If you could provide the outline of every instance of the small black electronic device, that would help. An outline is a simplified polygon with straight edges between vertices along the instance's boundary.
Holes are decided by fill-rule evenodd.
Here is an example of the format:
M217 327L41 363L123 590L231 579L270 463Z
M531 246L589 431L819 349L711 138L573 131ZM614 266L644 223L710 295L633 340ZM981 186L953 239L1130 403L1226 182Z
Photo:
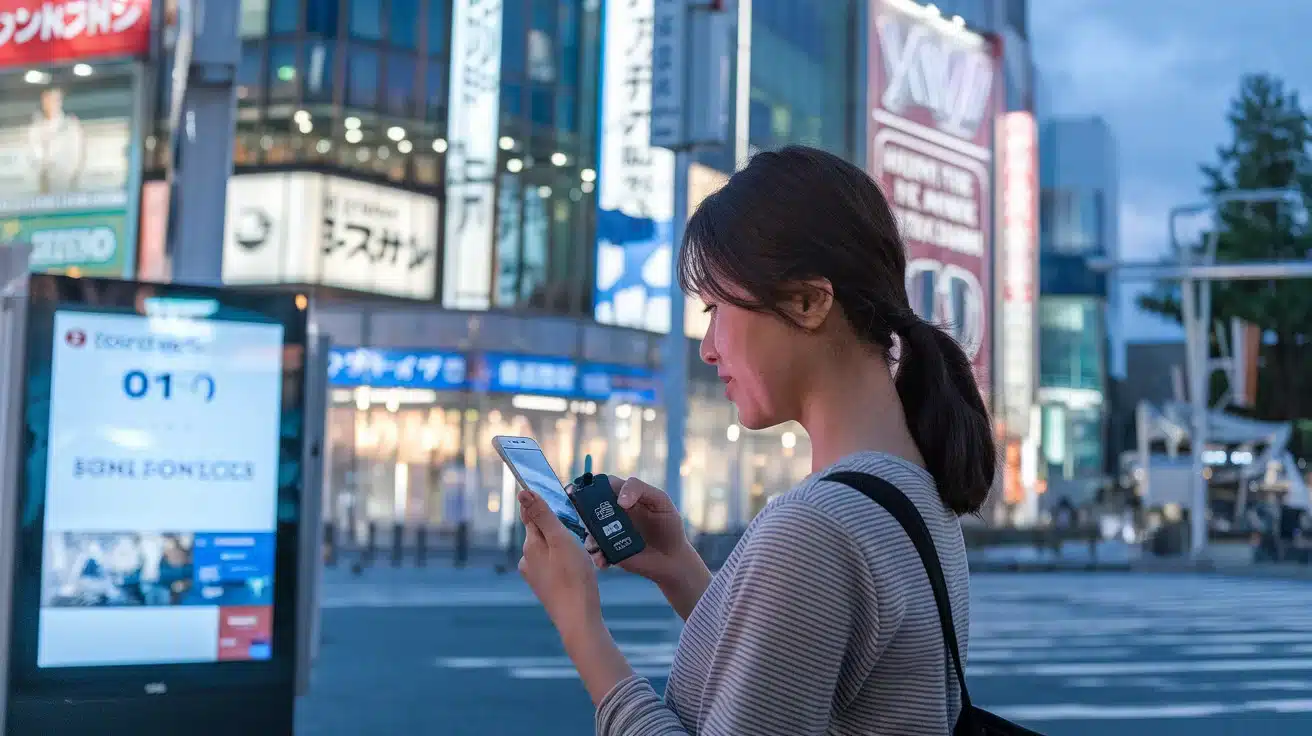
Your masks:
M614 566L645 549L645 543L627 513L620 505L609 478L603 474L594 475L591 471L591 456L586 456L584 473L573 482L570 500L608 563Z

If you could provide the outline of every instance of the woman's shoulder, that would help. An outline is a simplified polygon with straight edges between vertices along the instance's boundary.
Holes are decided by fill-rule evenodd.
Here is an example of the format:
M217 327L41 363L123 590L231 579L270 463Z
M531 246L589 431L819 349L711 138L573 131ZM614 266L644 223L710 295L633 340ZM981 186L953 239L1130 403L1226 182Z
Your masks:
M841 471L866 473L875 476L896 487L913 502L924 518L939 546L953 546L960 536L960 525L956 516L943 505L933 478L925 469L901 458L877 452L863 452L851 455L808 477L791 490L773 499L753 522L752 526L764 525L787 531L801 531L797 527L819 523L835 525L867 558L881 556L880 551L891 547L911 546L897 521L884 509L859 491L839 482L826 480L826 476Z

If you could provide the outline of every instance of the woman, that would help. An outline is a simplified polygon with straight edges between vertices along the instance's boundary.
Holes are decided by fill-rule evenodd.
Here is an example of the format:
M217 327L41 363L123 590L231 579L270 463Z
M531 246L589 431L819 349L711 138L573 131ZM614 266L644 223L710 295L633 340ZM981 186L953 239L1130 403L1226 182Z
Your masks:
M712 577L685 537L679 515L663 493L633 478L622 483L620 499L649 545L623 567L655 581L685 622L663 701L618 651L602 619L593 563L539 498L519 494L527 535L520 569L550 615L597 708L598 734L883 734L941 736L950 732L960 710L959 693L945 649L927 576L908 536L888 513L856 490L819 479L838 469L877 474L907 495L926 519L942 562L963 653L969 628L967 562L958 516L978 511L989 493L997 463L990 422L967 357L950 336L915 316L907 301L905 252L889 204L866 173L836 157L813 149L795 147L758 155L690 218L679 264L681 287L701 297L712 315L700 356L717 370L745 428L758 429L796 419L811 436L814 475L761 510L719 573Z

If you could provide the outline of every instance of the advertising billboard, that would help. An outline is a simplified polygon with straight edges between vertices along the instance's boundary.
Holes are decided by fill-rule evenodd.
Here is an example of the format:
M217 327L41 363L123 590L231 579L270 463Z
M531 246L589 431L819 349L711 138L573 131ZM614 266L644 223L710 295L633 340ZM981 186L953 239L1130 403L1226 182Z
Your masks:
M295 535L300 484L304 316L290 295L232 295L214 290L146 286L125 282L35 276L28 316L24 463L16 562L14 650L19 689L58 682L63 669L105 669L103 684L142 692L125 674L159 683L188 666L244 662L242 672L286 677L277 664L294 652L295 620L274 612L295 598L296 556L278 548Z
M133 156L134 75L129 67L79 65L75 68L54 68L7 76L0 84L0 193L0 242L29 242L32 246L32 269L45 272L65 272L87 276L125 277L131 275L136 225L131 205L138 175Z
M502 26L502 0L456 0L452 5L452 29L449 91L448 148L445 161L445 187L448 217L445 226L442 305L452 309L488 310L492 303L495 200L498 153Z
M665 333L670 329L674 153L650 146L654 0L628 0L604 3L601 98L598 167L599 184L596 232L596 280L594 292L594 317L598 322Z
M1028 431L1036 387L1037 345L1035 316L1038 266L1038 144L1036 123L1033 114L1025 111L1008 112L999 119L999 180L1001 207L999 238L1001 254L1000 280L1002 289L1000 344L1002 416L1010 435L1023 437Z
M145 56L150 50L151 0L0 0L0 68L13 66L40 67L53 63L111 57Z
M936 11L907 0L870 0L868 168L882 186L899 221L907 250L907 284L912 306L922 317L950 330L971 359L986 400L991 391L992 298L990 284L993 253L991 170L994 142L993 120L999 107L997 87L998 54L996 44L941 17Z
M439 204L435 197L349 179L310 172L279 172L233 176L228 181L222 278L227 284L288 283L318 284L418 299L431 299L436 293Z

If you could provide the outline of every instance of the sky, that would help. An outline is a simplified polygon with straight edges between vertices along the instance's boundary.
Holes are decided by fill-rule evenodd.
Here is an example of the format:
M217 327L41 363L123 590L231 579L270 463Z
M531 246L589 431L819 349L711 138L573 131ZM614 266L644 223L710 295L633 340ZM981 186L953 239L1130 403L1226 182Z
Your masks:
M1051 115L1103 115L1118 141L1120 174L1120 247L1122 259L1157 260L1167 252L1167 212L1172 206L1200 202L1203 180L1198 164L1215 162L1217 146L1229 140L1228 107L1245 73L1268 72L1284 78L1287 89L1298 90L1305 109L1312 108L1312 44L1308 44L1308 29L1312 28L1312 0L1030 0L1030 36ZM1147 287L1127 284L1123 291L1120 332L1130 342L1182 339L1178 326L1132 308L1132 300Z

